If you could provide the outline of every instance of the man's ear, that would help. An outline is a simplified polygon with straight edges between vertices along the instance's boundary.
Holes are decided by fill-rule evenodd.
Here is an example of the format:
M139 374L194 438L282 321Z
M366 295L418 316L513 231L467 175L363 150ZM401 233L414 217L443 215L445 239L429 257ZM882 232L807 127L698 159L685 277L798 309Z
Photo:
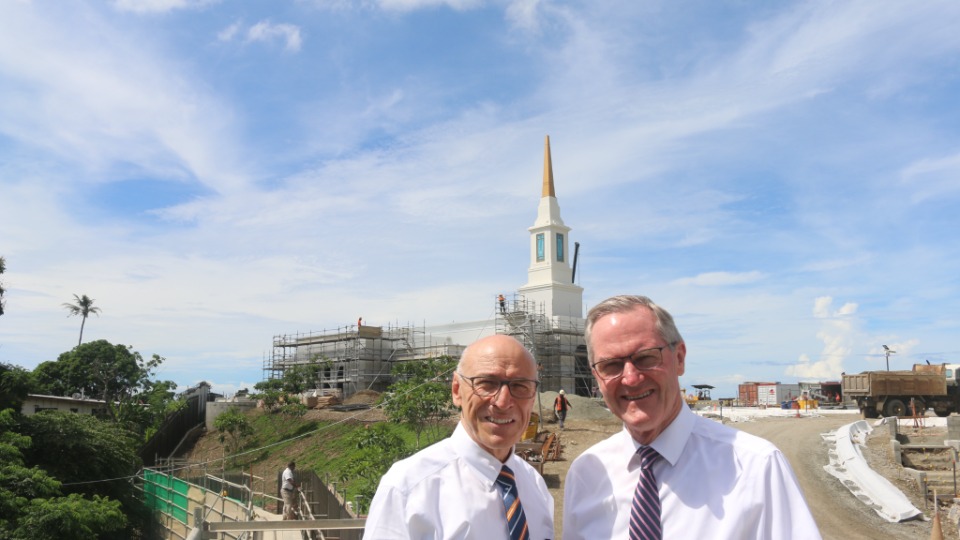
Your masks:
M677 372L678 376L683 375L685 370L685 359L686 351L685 342L681 342L676 346L677 366Z
M457 407L461 407L460 391L461 383L459 375L454 374L451 388L453 404Z

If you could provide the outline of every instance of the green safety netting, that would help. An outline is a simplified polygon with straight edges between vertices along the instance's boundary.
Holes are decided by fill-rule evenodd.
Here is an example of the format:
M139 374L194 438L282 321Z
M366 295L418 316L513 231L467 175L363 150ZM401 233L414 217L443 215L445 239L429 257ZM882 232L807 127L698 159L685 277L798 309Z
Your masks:
M150 508L170 515L183 523L187 523L188 494L189 484L182 480L154 471L144 470L144 501Z

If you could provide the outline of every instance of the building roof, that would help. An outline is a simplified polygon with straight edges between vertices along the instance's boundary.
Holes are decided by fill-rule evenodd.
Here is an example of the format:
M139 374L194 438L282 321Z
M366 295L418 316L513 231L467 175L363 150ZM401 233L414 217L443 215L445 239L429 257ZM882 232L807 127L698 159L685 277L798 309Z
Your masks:
M79 398L60 396L37 394L28 394L27 398L41 399L59 401L69 402L92 403L104 404L105 402L101 400L85 398Z

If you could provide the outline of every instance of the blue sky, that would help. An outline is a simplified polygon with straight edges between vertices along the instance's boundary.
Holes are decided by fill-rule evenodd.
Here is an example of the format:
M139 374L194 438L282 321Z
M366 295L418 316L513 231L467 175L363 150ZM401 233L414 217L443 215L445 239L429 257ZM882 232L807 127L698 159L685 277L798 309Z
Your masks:
M256 383L274 335L334 328L364 318L368 324L443 324L492 318L495 295L526 284L529 237L540 193L544 136L550 134L558 199L572 240L581 244L577 278L588 306L619 292L647 294L674 314L688 345L686 384L713 384L716 396L733 396L740 381L836 380L841 373L884 368L883 343L898 351L890 360L893 369L927 361L960 363L960 255L955 238L960 228L960 4L953 2L735 2L383 0L39 2L0 0L0 254L6 258L7 313L0 319L0 361L31 368L75 346L80 321L61 308L76 293L93 297L103 313L88 320L83 340L105 339L167 358L158 376L187 386L206 379L227 393Z

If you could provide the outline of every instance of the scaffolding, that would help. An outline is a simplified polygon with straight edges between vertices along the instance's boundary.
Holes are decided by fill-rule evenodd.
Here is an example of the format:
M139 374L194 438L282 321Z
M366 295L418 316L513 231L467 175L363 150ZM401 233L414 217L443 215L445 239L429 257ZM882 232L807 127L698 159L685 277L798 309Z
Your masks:
M565 390L581 396L594 396L594 382L588 362L584 337L584 319L558 316L548 317L545 313L543 304L527 300L523 295L515 294L501 302L496 299L496 333L514 336L532 353L538 364L542 390L551 391Z
M316 388L324 392L333 391L344 397L348 397L362 390L384 391L392 381L391 373L394 362L421 360L443 356L459 356L464 347L434 340L425 328L418 328L412 325L402 326L366 326L351 325L323 331L278 335L273 337L273 349L270 357L264 360L263 373L264 380L282 378L287 370L297 366L316 364L321 366Z
M459 357L467 344L454 344L452 338L435 338L425 326L406 325L368 326L349 325L327 330L274 336L272 354L264 359L263 376L265 380L282 378L286 371L297 366L320 364L321 368L316 388L325 393L339 393L343 399L363 390L385 391L392 382L392 367L395 362L423 360L445 356ZM501 302L495 297L495 323L493 331L515 337L531 352L537 361L543 391L565 390L581 396L593 396L595 392L593 378L588 363L583 333L585 320L576 317L546 316L543 304L528 300L523 295L515 294ZM443 333L443 326L433 326L432 330ZM488 323L480 320L480 330ZM485 333L489 335L491 328L487 325ZM480 336L467 338L472 341Z

